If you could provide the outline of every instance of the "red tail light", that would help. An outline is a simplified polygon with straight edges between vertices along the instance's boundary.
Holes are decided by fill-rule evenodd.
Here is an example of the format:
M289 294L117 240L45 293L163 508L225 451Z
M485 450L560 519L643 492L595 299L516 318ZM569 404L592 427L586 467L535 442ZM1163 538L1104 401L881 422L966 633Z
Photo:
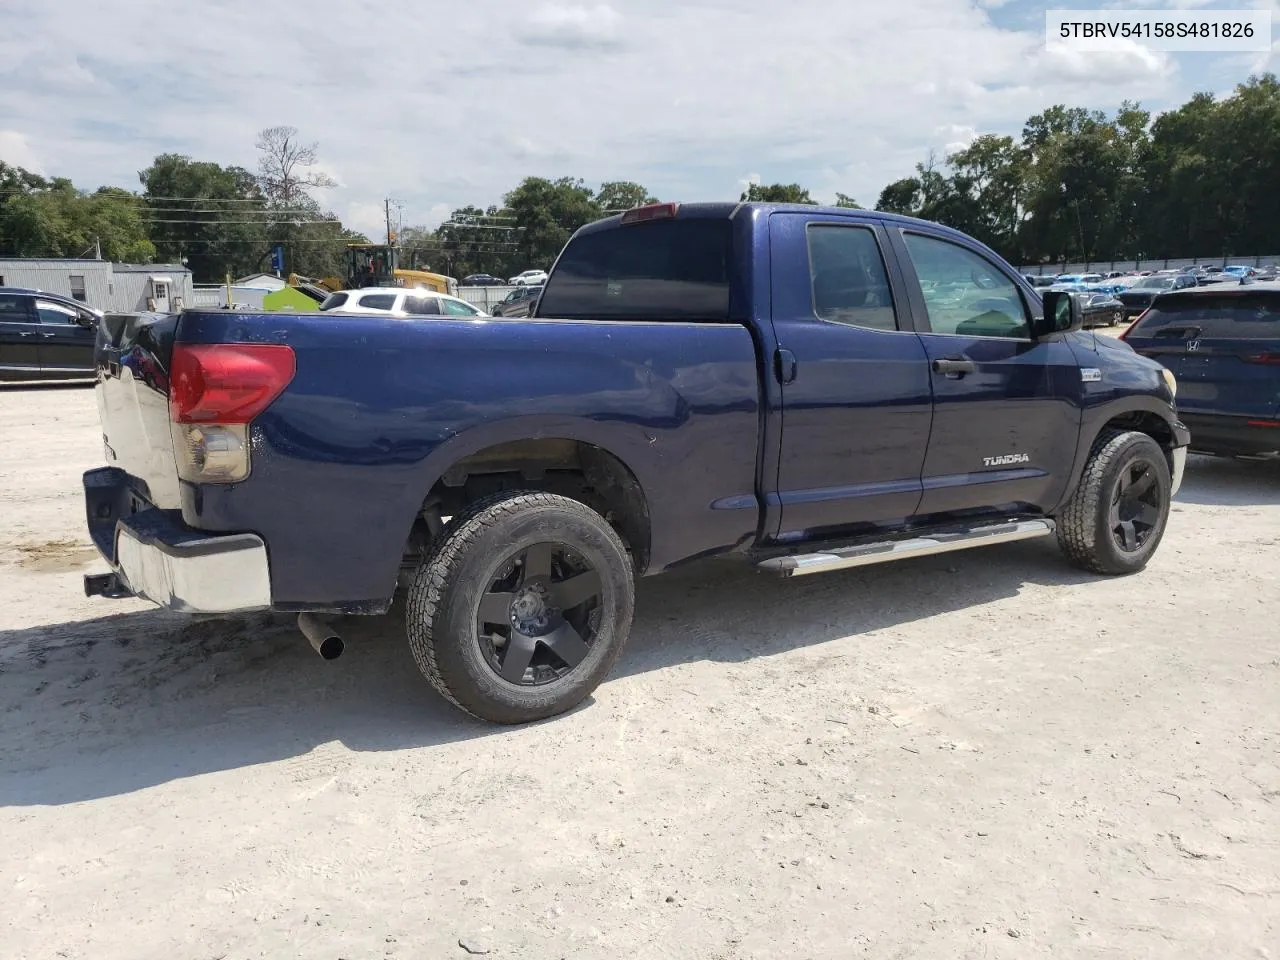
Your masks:
M675 217L678 207L678 203L658 203L633 208L623 213L620 222L623 224Z
M177 344L174 349L170 372L170 418L175 423L247 424L262 412L290 383L296 373L295 356L291 347L284 345L260 344Z
M1126 340L1128 336L1144 318L1149 311L1149 307L1136 317L1124 331L1119 334L1118 339Z
M1280 353L1272 352L1261 352L1244 356L1245 361L1251 363L1269 365L1280 365Z
M1248 420L1247 423L1250 426L1272 428L1280 428L1280 421L1270 420Z

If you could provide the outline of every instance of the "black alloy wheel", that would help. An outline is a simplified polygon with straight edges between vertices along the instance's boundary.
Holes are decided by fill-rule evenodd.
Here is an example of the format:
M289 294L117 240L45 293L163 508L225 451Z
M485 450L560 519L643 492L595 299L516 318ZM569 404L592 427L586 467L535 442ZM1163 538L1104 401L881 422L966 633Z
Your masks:
M603 587L600 575L586 559L563 544L546 542L533 544L505 559L484 593L480 595L476 620L477 642L490 668L506 682L522 686L540 686L559 681L585 660L599 633L599 609Z
M1111 504L1109 519L1111 532L1117 548L1128 554L1140 551L1160 524L1163 514L1162 495L1154 464L1145 459L1134 459L1127 463L1119 474Z

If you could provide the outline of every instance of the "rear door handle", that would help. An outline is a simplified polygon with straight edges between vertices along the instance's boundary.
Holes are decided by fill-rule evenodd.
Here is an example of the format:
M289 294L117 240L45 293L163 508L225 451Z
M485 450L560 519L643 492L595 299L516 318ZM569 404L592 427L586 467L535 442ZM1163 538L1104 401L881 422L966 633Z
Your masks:
M45 332L41 333L42 338L51 339L56 338L58 334L51 332Z
M941 373L951 379L960 379L964 374L976 372L977 367L973 361L962 358L933 359L932 368L935 373Z
M25 338L35 336L34 332L25 331L21 331L17 333L18 338L19 337Z

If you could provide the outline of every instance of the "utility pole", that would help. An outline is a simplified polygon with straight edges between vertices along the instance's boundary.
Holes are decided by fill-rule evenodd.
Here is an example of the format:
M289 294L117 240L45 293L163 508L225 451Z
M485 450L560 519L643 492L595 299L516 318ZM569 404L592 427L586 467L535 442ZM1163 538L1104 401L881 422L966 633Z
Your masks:
M384 202L386 224L387 240L387 244L390 248L392 244L391 217L390 216L390 198L386 198Z
M101 250L100 238L95 236L95 259L100 260L102 259Z

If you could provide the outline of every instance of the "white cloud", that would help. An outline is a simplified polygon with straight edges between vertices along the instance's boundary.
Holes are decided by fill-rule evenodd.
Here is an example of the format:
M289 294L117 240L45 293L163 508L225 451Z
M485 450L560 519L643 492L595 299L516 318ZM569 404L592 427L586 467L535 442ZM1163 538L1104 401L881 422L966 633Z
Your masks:
M564 4L547 4L535 10L529 17L527 28L520 33L519 38L522 42L570 48L610 47L619 43L619 27L623 17L610 6L603 4L591 6Z
M790 0L782 12L775 0L623 0L526 6L517 0L379 6L312 0L306 18L281 29L256 0L225 0L212 17L198 5L149 0L85 1L4 0L6 29L0 36L0 112L8 139L0 140L0 157L14 163L21 154L87 188L108 183L137 189L137 174L158 153L172 151L255 170L254 139L263 126L293 124L305 140L319 140L323 168L342 184L320 198L371 237L384 232L382 198L402 201L405 225L422 223L460 205L496 203L526 175L638 180L664 200L735 199L745 170L765 181L799 182L827 199L840 189L869 205L885 184L909 173L928 150L965 142L975 132L1019 132L1026 117L1056 102L1107 108L1129 97L1158 108L1186 98L1173 59L1140 50L1111 54L1049 55L1042 18L1022 32L995 27L988 11L969 0L917 0L909 5L867 0ZM138 24L165 23L165 42L140 42ZM36 76L32 64L62 65Z
M24 134L11 130L0 130L0 159L13 166L18 166L39 175L46 175L47 172Z
M1133 40L1119 38L1114 41L1115 49L1097 50L1086 50L1066 44L1054 44L1043 51L1038 60L1038 66L1042 77L1051 80L1111 86L1133 85L1169 76L1175 72L1174 60L1166 53L1152 50Z

